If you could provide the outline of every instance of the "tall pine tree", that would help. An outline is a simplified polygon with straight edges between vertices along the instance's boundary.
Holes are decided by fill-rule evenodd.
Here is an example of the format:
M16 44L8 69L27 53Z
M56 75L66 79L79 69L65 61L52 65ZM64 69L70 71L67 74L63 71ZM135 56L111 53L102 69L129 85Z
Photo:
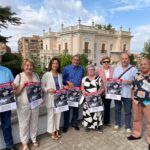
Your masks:
M6 27L7 29L9 24L16 25L20 25L21 23L21 19L17 17L16 18L16 13L11 11L11 8L9 7L4 7L0 6L0 31L1 33L1 29L4 28L6 29ZM7 37L3 35L2 36L0 32L0 42L7 43L9 38L12 36Z

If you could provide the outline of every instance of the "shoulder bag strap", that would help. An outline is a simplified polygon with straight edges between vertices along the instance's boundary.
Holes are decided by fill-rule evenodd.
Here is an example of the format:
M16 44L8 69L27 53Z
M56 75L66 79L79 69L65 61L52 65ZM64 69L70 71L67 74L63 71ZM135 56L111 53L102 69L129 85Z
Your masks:
M119 79L128 71L134 66L131 66L123 72L118 78Z

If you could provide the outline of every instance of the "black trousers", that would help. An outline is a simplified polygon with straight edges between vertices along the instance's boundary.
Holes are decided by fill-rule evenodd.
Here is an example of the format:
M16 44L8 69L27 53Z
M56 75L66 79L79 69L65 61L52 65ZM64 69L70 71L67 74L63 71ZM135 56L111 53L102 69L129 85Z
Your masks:
M69 110L64 112L64 127L68 128L70 123L70 112L72 108L72 114L71 125L73 126L77 126L78 124L78 118L79 108L77 107L69 107Z
M104 125L110 124L110 109L111 103L111 99L105 99L105 95L103 95L102 98L104 106L104 121L103 119Z

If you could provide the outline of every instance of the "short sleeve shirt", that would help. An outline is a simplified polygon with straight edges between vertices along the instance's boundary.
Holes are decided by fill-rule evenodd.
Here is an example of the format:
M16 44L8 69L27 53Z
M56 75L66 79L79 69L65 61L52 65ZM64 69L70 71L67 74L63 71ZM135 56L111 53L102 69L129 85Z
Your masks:
M133 87L135 91L134 95L134 99L140 102L141 103L143 103L144 100L150 101L150 74L145 76L143 75L141 74L143 73L138 72L135 77L133 83Z
M14 78L11 71L9 71L11 70L3 66L0 66L0 84L6 83L9 82L13 82Z

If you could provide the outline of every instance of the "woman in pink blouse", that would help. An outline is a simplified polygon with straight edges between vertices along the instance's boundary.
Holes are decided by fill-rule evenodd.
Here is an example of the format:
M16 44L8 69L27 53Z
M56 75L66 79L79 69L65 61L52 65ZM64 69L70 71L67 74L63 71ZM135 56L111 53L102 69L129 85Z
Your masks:
M106 86L107 78L112 78L113 74L114 68L110 66L110 61L111 61L109 57L106 56L102 58L100 62L101 66L102 67L97 68L97 73L103 81L103 83L105 88L105 92L104 92L102 97L104 105L104 125L107 126L111 126L110 121L110 111L111 99L105 99L106 90Z

